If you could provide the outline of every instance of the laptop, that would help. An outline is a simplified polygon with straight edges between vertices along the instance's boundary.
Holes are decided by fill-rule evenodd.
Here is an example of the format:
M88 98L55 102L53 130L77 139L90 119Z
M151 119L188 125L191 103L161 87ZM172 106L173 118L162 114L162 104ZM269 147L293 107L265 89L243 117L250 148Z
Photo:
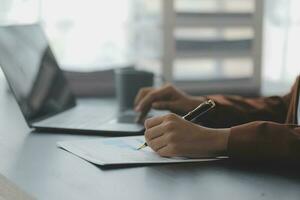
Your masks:
M75 97L70 88L63 73L58 64L51 50L46 37L40 25L34 24L32 25L26 25L4 26L0 27L0 64L10 87L19 106L26 121L31 128L42 130L56 130L90 132L101 132L133 134L143 134L144 128L143 124L135 123L136 113L133 111L127 111L120 113L113 119L108 120L103 124L103 115L99 109L89 105L82 105L78 106Z

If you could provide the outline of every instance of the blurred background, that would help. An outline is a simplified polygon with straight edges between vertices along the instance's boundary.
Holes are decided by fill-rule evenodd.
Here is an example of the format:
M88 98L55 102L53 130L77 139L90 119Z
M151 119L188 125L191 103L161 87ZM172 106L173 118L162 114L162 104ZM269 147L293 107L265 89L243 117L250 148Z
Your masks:
M230 93L246 95L262 95L282 94L288 91L295 78L300 72L300 65L298 57L300 42L300 14L298 10L300 4L300 0L112 0L106 1L92 0L0 0L0 24L24 24L38 22L42 24L57 58L62 68L69 71L90 72L115 68L133 64L138 68L154 72L157 76L161 76L185 90L195 94L214 93ZM4 75L0 74L1 80Z

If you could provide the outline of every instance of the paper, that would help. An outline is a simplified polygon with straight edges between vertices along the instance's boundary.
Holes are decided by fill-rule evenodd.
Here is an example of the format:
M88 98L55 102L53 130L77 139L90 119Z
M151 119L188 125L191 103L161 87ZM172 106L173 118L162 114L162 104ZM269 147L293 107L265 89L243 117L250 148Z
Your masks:
M190 159L184 158L168 158L162 157L155 153L151 148L147 147L141 150L136 150L140 145L144 143L144 136L135 136L133 137L104 138L90 140L72 141L57 142L58 147L66 150L92 163L103 166L107 165L138 164L163 163L171 163L194 162L199 162L217 160L217 158Z

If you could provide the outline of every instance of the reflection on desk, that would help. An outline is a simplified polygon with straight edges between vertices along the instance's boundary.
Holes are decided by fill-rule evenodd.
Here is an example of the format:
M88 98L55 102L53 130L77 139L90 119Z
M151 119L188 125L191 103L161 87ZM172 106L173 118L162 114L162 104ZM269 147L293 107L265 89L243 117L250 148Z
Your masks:
M33 200L33 197L30 196L21 190L15 185L12 183L7 179L4 176L0 175L0 199L3 200Z

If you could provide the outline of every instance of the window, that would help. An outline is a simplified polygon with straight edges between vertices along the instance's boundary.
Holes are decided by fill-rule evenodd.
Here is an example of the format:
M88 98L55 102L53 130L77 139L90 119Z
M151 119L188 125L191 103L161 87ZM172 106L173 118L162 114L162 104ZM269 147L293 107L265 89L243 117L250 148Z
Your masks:
M57 58L63 68L75 70L87 70L100 69L109 66L123 64L130 61L128 47L129 27L128 22L130 5L128 0L115 0L105 1L91 0L87 1L81 0L76 1L68 0L1 0L0 15L0 20L1 24L32 23L37 21L41 22L47 34Z
M262 6L255 0L203 0L199 1L189 0L177 0L155 1L158 6L153 7L153 0L143 0L144 4L139 3L134 10L137 12L135 20L135 24L139 27L137 30L148 30L137 32L136 38L139 45L136 51L140 54L137 58L143 58L142 61L148 60L153 65L146 65L149 67L157 66L153 60L160 59L160 68L162 73L167 79L183 89L196 93L205 93L226 92L230 93L247 91L258 94L260 85L261 59ZM155 18L155 13L161 14ZM158 34L161 39L155 39Z
M39 18L39 5L40 5L38 0L29 0L25 1L19 0L0 0L0 25L12 24L23 23L31 23L35 21ZM1 69L0 71L0 80L4 79L4 76Z
M253 46L251 41L255 36L255 32L251 23L251 13L256 11L254 0L121 0L100 1L96 0L83 1L59 0L1 0L0 23L29 23L38 21L42 22L59 62L65 69L80 70L87 70L102 69L134 62L138 67L162 74L183 88L188 90L199 89L199 82L208 84L206 89L225 87L217 80L228 80L226 88L238 89L234 86L248 87L250 85L257 89L256 81L260 80L260 71L255 68L256 64L252 57L253 53L246 50ZM296 75L300 73L300 68L298 64L298 49L300 28L298 8L300 3L298 0L264 0L265 4L264 58L263 62L262 75L267 82L285 84L289 87ZM164 37L169 34L173 37L169 42L177 48L175 52L171 52L172 66L162 64L161 59L168 49L164 49L165 42ZM199 46L223 47L229 43L239 51L234 53L226 51L200 52ZM164 21L166 16L176 18L167 22L175 23L171 31L164 35ZM164 11L170 11L170 7L166 7L167 3L172 6L172 13ZM226 18L229 25L219 26L224 22ZM250 79L254 81L247 82L242 80ZM209 44L208 41L214 41L213 45ZM192 48L186 48L192 43ZM219 17L225 18L220 22Z
M99 69L114 65L123 64L129 62L128 45L129 30L128 26L129 10L129 0L112 0L108 1L90 0L89 1L81 0L76 1L70 0L43 0L41 10L43 23L47 33L52 43L61 65L68 69L86 70Z
M300 33L300 15L298 9L300 5L300 1L296 0L278 0L274 3L275 2L271 1L267 1L267 5L265 22L265 33L266 37L265 42L266 47L264 52L265 56L265 63L264 74L265 78L270 81L274 81L284 83L289 83L293 82L296 76L300 74L299 54L298 56L300 41L299 35Z
M39 13L40 6L40 4L39 0L0 0L1 5L0 8L0 22L1 24L22 23L30 23L36 21L40 16L40 11Z

